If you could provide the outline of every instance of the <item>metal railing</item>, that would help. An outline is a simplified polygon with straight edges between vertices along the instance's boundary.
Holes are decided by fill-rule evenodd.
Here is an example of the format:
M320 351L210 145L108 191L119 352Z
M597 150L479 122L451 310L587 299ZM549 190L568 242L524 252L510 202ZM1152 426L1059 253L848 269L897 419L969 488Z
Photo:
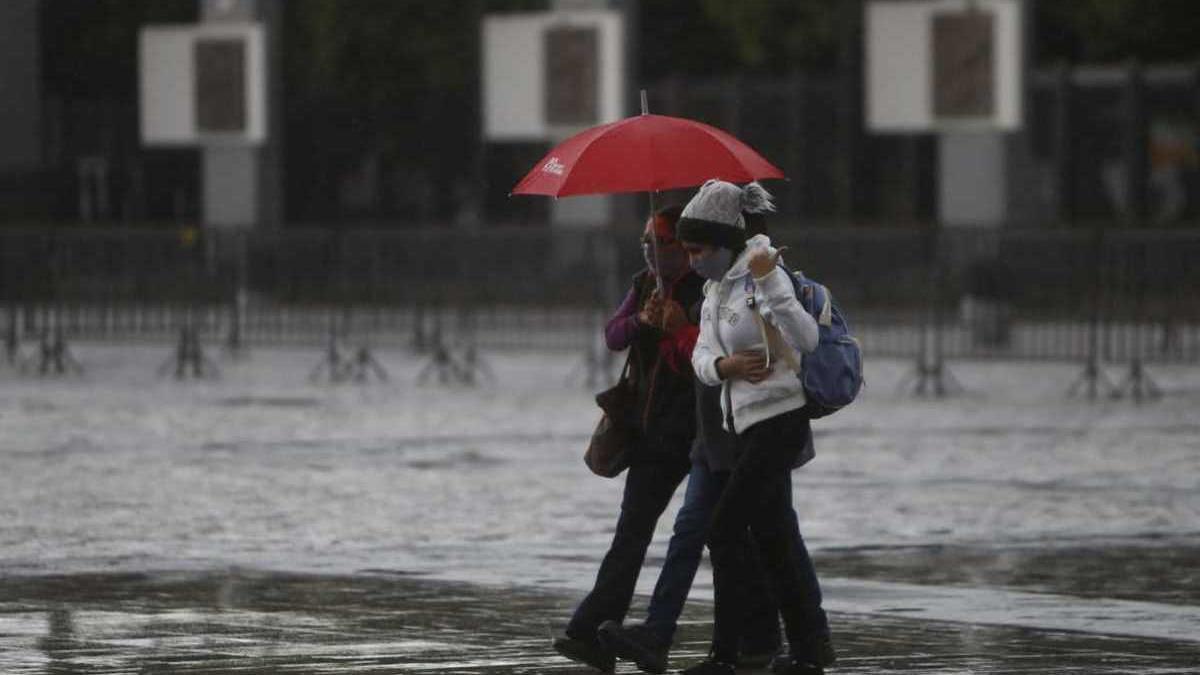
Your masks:
M468 343L484 349L595 350L604 320L619 301L641 260L633 231L571 231L525 228L480 230L210 232L72 229L0 230L0 300L7 316L4 337L8 345L55 331L71 339L170 340L186 325L206 340L238 344L315 343L336 335L423 350L438 341ZM831 288L869 355L914 358L921 362L991 358L1121 364L1200 362L1200 273L1200 232L1084 229L1027 230L819 228L780 228L773 231L775 242L788 245L787 261Z

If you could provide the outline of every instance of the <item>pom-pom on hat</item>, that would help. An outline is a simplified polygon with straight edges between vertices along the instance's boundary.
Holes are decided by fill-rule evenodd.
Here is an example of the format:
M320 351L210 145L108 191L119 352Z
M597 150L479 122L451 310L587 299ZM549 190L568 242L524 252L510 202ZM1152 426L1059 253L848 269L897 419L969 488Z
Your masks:
M684 208L677 225L677 238L691 243L712 245L737 251L744 247L746 238L746 224L743 213L764 213L774 211L771 194L757 182L750 183L744 187L716 179L706 181Z

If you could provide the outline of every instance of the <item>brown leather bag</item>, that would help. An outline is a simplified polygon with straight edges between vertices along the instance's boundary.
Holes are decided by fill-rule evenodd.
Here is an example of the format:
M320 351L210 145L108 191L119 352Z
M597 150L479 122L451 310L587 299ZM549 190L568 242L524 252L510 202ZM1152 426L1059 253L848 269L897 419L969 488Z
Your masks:
M596 475L608 478L616 477L628 467L637 441L636 417L636 389L629 377L630 360L628 358L616 384L596 395L596 401L603 413L592 435L584 457L585 464Z

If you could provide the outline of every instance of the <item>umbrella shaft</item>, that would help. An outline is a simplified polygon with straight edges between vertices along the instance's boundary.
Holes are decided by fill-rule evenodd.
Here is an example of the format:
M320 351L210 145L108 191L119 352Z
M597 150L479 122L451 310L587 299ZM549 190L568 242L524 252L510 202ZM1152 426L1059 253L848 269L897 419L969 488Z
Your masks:
M655 192L653 190L649 192L649 206L651 227L652 229L650 239L652 251L652 258L654 262L654 269L651 270L655 277L658 294L661 299L665 297L664 283L661 274L661 267L658 243L658 236L656 224L656 216L657 212ZM643 108L645 93L643 89Z

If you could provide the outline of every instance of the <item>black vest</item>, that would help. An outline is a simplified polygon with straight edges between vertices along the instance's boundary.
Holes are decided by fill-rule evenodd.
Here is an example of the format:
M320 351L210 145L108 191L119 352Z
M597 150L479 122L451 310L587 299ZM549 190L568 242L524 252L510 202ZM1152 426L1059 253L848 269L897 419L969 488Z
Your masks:
M641 325L631 347L630 376L637 390L638 427L642 441L642 451L648 454L687 454L696 431L696 415L694 377L689 354L680 355L675 365L680 369L675 371L660 354L659 343L665 334L654 328ZM704 279L690 271L667 290L667 295L682 306L689 321L694 322L699 313L697 309L703 298ZM644 270L634 277L634 288L637 294L639 312L656 288L656 280Z

